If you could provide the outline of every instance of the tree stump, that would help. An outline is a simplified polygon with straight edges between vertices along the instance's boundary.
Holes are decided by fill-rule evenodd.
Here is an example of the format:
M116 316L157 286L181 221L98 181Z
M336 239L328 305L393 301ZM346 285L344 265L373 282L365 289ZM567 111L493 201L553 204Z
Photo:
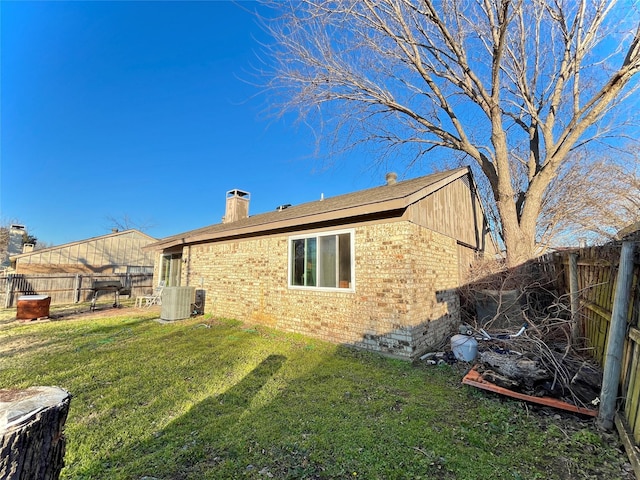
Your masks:
M21 390L12 390L0 389L0 430L1 434L0 453L0 478L8 480L57 480L64 465L65 441L63 430L69 410L71 396L68 392L58 387L39 386Z

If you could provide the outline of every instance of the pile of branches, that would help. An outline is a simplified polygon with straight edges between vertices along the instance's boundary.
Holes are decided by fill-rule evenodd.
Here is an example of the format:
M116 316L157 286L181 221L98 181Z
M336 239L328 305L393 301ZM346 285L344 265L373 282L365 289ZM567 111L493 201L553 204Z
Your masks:
M471 273L476 274L461 292L465 326L479 341L478 349L479 371L484 379L503 387L533 396L553 397L578 406L592 408L598 403L601 388L602 374L601 368L594 362L584 341L572 341L572 320L568 296L559 296L555 288L556 280L549 272L543 273L530 267L512 271L496 268L493 263ZM495 311L493 315L480 318L478 305L485 300L489 291L495 302ZM496 269L488 272L487 267Z
M599 367L589 358L568 350L561 344L552 344L541 339L534 334L507 340L493 340L482 342L482 347L478 355L480 365L478 369L484 379L497 385L533 396L553 397L578 406L592 408L598 404L602 381L602 373Z

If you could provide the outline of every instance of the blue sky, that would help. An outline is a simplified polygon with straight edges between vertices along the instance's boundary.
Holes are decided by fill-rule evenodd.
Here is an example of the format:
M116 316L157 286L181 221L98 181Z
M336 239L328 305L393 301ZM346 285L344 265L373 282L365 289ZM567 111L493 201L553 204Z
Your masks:
M366 159L353 154L330 165L314 157L316 146L310 131L294 125L294 118L275 121L264 116L266 98L255 84L254 71L260 47L256 41L266 39L249 10L257 6L251 2L233 3L226 1L190 2L0 2L1 35L0 218L3 224L19 221L42 242L55 245L109 233L112 219L128 218L136 224L151 225L145 232L159 238L219 222L224 213L225 191L237 188L251 192L250 214L267 212L284 203L296 204L384 184L384 171L368 168Z

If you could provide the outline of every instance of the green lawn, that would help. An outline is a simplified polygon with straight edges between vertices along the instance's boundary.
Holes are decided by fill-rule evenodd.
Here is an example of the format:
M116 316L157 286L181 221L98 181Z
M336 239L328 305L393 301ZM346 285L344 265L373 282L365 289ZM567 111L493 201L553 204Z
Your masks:
M563 420L559 424L548 413L461 385L461 368L413 365L295 335L233 321L198 318L162 325L146 316L25 323L0 321L0 384L5 388L20 388L37 385L60 385L73 395L66 427L67 450L62 478L73 479L271 479L347 479L627 479L622 468L626 458L615 440L603 440L590 422Z

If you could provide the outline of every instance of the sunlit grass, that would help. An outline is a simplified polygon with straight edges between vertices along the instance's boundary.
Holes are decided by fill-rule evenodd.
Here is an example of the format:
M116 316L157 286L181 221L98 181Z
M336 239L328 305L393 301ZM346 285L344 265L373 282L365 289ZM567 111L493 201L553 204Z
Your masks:
M607 444L588 426L569 435L560 428L547 428L520 403L507 401L461 385L459 372L448 367L418 366L306 338L230 320L191 319L164 325L154 321L151 314L89 320L64 320L36 324L4 323L0 328L0 381L4 388L22 388L34 385L58 385L73 394L66 432L68 443L62 478L73 479L219 479L234 478L499 479L624 478L620 466L625 459L616 445ZM605 459L613 469L599 471Z

